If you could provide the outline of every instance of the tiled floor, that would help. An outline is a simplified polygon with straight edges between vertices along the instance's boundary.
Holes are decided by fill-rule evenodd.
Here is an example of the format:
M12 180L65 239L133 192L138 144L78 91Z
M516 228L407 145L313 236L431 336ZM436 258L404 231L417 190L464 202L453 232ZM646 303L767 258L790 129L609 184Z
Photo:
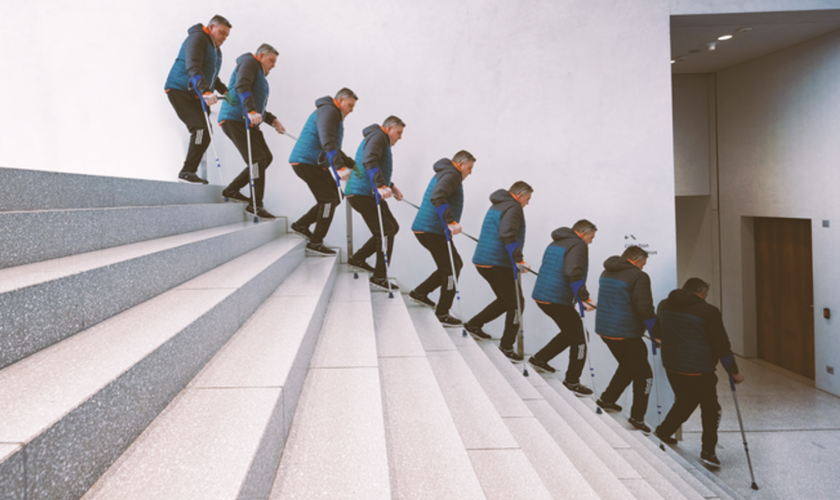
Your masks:
M724 371L719 367L718 397L723 411L717 454L723 465L715 474L747 499L806 499L811 500L840 498L840 398L815 389L813 384L759 361L739 358L738 363L746 378L745 382L736 387L754 471L759 490L753 491L732 394ZM700 413L699 408L683 427L683 440L678 446L694 457L700 457Z

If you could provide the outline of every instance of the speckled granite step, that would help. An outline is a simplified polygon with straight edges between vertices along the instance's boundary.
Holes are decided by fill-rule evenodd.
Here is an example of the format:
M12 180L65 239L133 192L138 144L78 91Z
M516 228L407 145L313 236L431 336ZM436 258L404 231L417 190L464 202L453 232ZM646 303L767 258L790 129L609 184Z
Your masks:
M0 211L51 210L63 209L188 204L215 203L222 202L222 186L188 184L184 183L91 175L8 168L0 168Z
M0 269L53 259L189 232L246 221L243 211L245 205L240 203L208 203L158 206L0 212Z
M24 477L27 500L80 497L201 369L303 259L304 243L302 239L284 235L179 286L34 354L0 371L0 444L23 446L22 450L0 462L0 470L7 471L21 456L25 462ZM19 491L0 491L0 498L15 498Z
M478 349L471 338L463 338L460 329L443 329L430 308L409 304L408 309L447 403L488 498L514 498L527 490L529 498L562 498L580 500L594 500L599 498L565 455L532 415L503 418L497 411L474 372L459 352L471 344L474 349ZM491 392L497 392L499 387L492 387Z
M270 497L275 500L305 500L332 499L387 500L392 498L390 485L382 400L369 285L367 279L353 279L353 273L343 266L344 271L339 273L314 354Z
M285 234L285 221L281 220L256 224L243 222L116 247L0 270L0 369L11 364L214 268L280 236L303 241L300 237Z
M313 353L335 279L336 258L305 259L255 312L229 341L108 470L82 499L89 500L120 498L125 499L202 500L210 498L265 499L269 494L309 363Z
M453 498L469 500L487 498L445 400L404 304L398 293L390 300L386 292L372 292L372 300L375 323L391 480L392 497L396 499L432 499Z

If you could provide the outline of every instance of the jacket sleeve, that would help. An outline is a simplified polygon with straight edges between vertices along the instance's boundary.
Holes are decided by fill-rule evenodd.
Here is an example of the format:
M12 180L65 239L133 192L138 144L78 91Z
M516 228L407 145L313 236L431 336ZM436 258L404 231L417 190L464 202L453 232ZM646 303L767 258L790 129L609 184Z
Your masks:
M277 118L276 116L271 113L267 111L266 112L264 118L264 122L268 124L268 125L272 125Z
M518 241L518 236L520 228L524 219L524 213L522 207L519 203L512 203L511 206L502 213L499 225L499 236L502 242L505 247L510 244ZM522 250L522 246L525 242L521 242L514 251L512 257L517 262L523 262Z
M203 64L206 54L207 41L205 32L198 31L189 35L184 43L184 48L186 71L191 81L197 75L202 76L197 83L197 89L202 95L211 91L211 82L207 82L207 78L202 71Z
M379 166L382 156L386 151L389 138L386 134L374 133L366 143L363 154L363 166L366 172ZM380 171L375 174L373 179L374 183L377 188L385 187L384 177Z
M588 265L588 247L582 240L572 245L567 251L564 259L563 270L566 282L570 284L580 281L584 281ZM577 292L580 300L586 301L591 297L584 283Z
M217 78L214 86L215 90L219 92L222 96L228 93L228 89L226 85L218 78Z
M316 109L317 116L316 123L318 134L323 152L328 153L336 150L340 150L337 137L339 126L342 120L341 113L338 109L332 106L322 106ZM347 156L343 154L337 154L333 159L333 166L337 169L344 168Z
M706 332L709 343L716 357L723 358L732 354L731 347L726 330L723 324L721 313L716 307L709 305L709 312L706 316ZM730 368L732 375L739 373L738 365L733 358Z
M444 173L438 180L433 189L430 198L432 205L436 208L449 203L449 201L455 194L461 183L462 177L458 171ZM457 222L451 208L447 208L442 215L447 224L451 224Z
M235 91L237 95L241 95L246 92L250 93L256 78L257 74L260 70L260 62L255 58L251 57L240 64L237 70L237 75L234 84ZM255 101L251 94L244 101L245 110L249 113L256 111Z
M633 282L630 294L632 306L637 318L642 321L655 318L655 313L652 296L651 289L650 279L648 275L641 270L637 277Z

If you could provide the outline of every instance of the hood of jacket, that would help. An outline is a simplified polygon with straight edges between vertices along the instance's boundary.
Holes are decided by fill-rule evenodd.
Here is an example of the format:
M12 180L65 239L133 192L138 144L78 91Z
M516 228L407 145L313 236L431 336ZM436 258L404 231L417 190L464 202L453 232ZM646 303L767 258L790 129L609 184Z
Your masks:
M338 110L338 109L333 98L329 96L325 96L320 98L315 101L316 108L320 108L324 106L330 106ZM343 121L343 115L342 118Z
M460 172L450 159L446 158L443 158L434 163L433 169L437 173L439 173L449 169L456 171L460 176Z
M552 240L557 241L564 239L571 238L576 238L580 239L578 235L570 228L566 227L562 227L554 230L551 234Z
M200 23L198 23L188 28L188 35L191 35L197 32L207 33L204 30L204 25Z
M632 263L625 258L618 256L610 256L604 263L604 267L606 271L611 272L618 272L626 270L632 268L637 269Z
M489 198L494 205L500 203L508 201L512 201L518 203L514 197L512 196L510 192L504 189L499 189L491 194Z
M682 288L671 291L668 297L668 301L673 305L678 306L686 306L706 301L693 292Z
M384 132L380 126L381 125L375 124L373 124L368 126L363 129L363 135L366 139L371 135L377 132L384 133Z

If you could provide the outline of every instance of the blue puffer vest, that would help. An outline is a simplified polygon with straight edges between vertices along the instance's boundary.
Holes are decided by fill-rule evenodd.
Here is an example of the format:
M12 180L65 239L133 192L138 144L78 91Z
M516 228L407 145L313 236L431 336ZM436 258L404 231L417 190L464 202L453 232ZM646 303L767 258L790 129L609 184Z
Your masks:
M322 153L327 153L323 151L317 125L317 110L309 116L291 153L289 159L289 163L300 163L313 165L317 165L319 157ZM343 142L343 134L344 132L343 121L340 121L336 135L336 138L339 150ZM316 108L325 105L334 105L332 97L326 96L316 100Z
M364 150L368 140L367 136L361 143L358 148L355 157L355 161L356 165L346 184L345 195L356 195L376 197L374 187L363 164L364 154ZM393 169L393 159L389 140L385 151L382 155L378 166L386 186L390 186ZM376 126L380 133L385 134L382 129Z
M574 304L575 296L571 284L567 282L564 272L563 273L566 254L566 249L557 242L553 242L546 248L540 268L541 272L536 281L532 295L533 299L540 302L546 302L555 304L570 305ZM584 283L588 274L588 270L584 270Z
M186 40L182 44L178 55L170 71L165 84L165 90L171 89L175 89L187 92L196 92L191 88L189 75L187 72L185 50ZM208 41L205 55L202 66L202 73L207 79L205 83L213 90L215 83L222 65L222 52L214 46L213 42L209 35L206 35ZM197 24L188 29L188 34L192 35L197 31L204 31L203 25Z
M245 122L245 116L239 96L236 92L235 87L236 77L240 67L248 58L252 58L256 59L252 54L247 53L237 58L237 65L232 74L230 80L227 98L223 101L218 120L220 123L228 120ZM269 85L261 65L250 92L257 112L264 116L266 111L267 104L269 96Z
M634 312L630 291L630 283L618 279L602 276L599 281L598 300L598 314L596 314L595 331L601 335L613 338L641 338L644 332L644 325Z
M513 267L510 256L499 235L502 215L500 203L518 203L507 190L498 190L491 195L490 200L494 204L487 212L483 221L479 238L472 260L473 264L481 266ZM524 218L519 227L516 239L519 244L520 253L524 250L526 226Z
M424 194L420 207L412 225L412 231L438 234L445 235L444 225L440 217L431 201L431 196L440 177L445 174L452 175L450 169L456 171L459 176L461 175L449 159L444 158L435 163L434 167L436 174L430 181ZM449 207L453 214L457 222L460 222L463 210L464 200L463 184L460 184L455 192L449 200Z

